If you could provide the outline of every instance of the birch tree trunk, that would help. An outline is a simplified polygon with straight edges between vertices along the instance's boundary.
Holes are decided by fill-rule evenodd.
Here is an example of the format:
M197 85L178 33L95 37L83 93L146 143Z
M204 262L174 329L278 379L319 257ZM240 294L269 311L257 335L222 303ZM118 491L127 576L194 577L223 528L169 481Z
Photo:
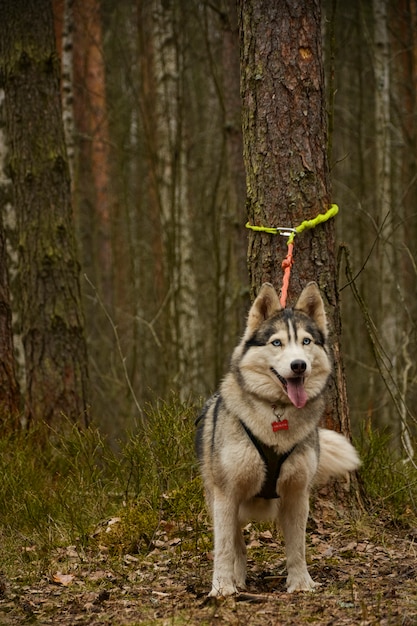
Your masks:
M12 3L2 0L0 6L2 17L0 24L0 50L1 70L5 88L6 128L9 144L9 169L13 185L19 237L19 275L21 302L21 317L26 369L25 414L28 423L45 423L54 428L63 428L66 419L81 424L87 423L87 362L79 284L79 267L76 255L71 209L70 183L61 112L59 88L59 71L54 41L52 9L49 0L17 0Z
M417 322L417 268L415 260L416 238L417 234L415 212L417 201L417 120L416 116L417 104L417 4L411 0L401 0L398 6L390 6L388 18L391 33L394 26L394 36L391 35L391 58L395 59L394 69L396 82L392 81L391 93L394 127L401 130L401 141L396 147L396 170L392 177L392 190L393 204L398 208L401 227L395 231L396 252L400 257L395 266L401 268L401 272L397 272L397 279L401 279L401 322L396 336L401 336L401 369L397 367L401 397L401 431L402 443L408 455L413 452L410 442L410 431L414 436L417 422L414 409L415 401L415 388L417 380L417 364L414 356L417 348L417 335L415 331Z
M379 401L379 407L376 415L378 422L390 428L396 437L402 444L409 457L413 459L414 451L411 443L409 418L411 414L407 407L407 373L411 368L411 356L409 350L410 335L406 329L408 320L404 305L406 298L406 280L403 272L397 269L405 266L401 259L404 243L407 239L404 226L407 222L405 203L399 199L402 194L396 173L396 147L391 138L394 122L392 114L392 89L391 78L392 54L389 29L396 25L396 20L389 17L389 0L373 0L374 36L373 44L375 88L375 185L377 220L379 229L376 262L376 275L379 276L376 320L381 339L381 343L376 356L384 382ZM399 192L397 196L393 194L395 188ZM401 118L401 125L407 125Z
M286 0L240 0L241 86L243 109L244 156L246 168L248 221L253 225L295 227L304 220L313 218L330 208L330 185L326 155L327 143L324 78L322 62L320 1ZM332 220L312 230L296 236L294 262L291 275L288 304L292 304L306 283L311 280L316 280L323 295L332 330L335 373L330 389L324 422L328 426L349 434L350 428L342 359L340 351L340 314L336 278L335 226ZM284 238L263 233L249 232L248 260L252 294L256 293L262 283L269 280L279 291L282 281L281 262L287 254Z
M185 29L182 24L182 3L169 5L159 0L154 0L154 49L157 128L158 144L157 165L159 194L166 261L165 265L171 294L171 336L175 352L173 362L177 363L177 371L174 379L184 399L192 392L198 392L200 376L199 367L196 280L193 261L193 213L189 202L186 153L185 84L185 44L183 38Z
M379 230L377 252L375 259L375 275L380 277L376 294L375 310L376 324L381 334L383 348L376 357L385 381L385 388L380 375L376 387L378 400L376 416L379 423L386 425L390 424L392 408L389 399L390 394L396 395L396 387L398 360L395 351L396 340L397 314L395 291L393 226L394 220L392 202L391 187L390 94L390 52L387 17L388 5L387 0L373 0L374 36L373 41L375 92L375 108L374 112L375 122L375 189L376 223Z
M71 181L73 184L75 171L75 140L74 103L74 43L73 39L74 31L74 19L73 8L74 0L52 0L54 17L54 21L56 44L59 57L61 61L61 96L65 137L69 165L70 169Z

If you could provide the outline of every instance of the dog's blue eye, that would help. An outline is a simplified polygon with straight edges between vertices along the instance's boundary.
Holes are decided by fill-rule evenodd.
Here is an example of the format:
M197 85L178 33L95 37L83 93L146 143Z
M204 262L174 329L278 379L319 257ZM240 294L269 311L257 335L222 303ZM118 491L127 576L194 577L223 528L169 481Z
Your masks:
M304 338L302 343L304 344L302 345L309 345L311 343L311 339L309 338Z
M274 347L278 347L282 346L282 344L281 340L277 339L276 339L271 342Z

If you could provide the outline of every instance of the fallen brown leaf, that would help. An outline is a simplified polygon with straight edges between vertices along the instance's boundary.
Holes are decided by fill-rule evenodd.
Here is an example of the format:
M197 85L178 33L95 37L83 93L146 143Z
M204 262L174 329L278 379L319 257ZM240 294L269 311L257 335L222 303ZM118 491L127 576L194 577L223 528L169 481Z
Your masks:
M64 586L69 586L74 580L74 575L70 574L63 574L60 572L58 572L52 575L52 582Z

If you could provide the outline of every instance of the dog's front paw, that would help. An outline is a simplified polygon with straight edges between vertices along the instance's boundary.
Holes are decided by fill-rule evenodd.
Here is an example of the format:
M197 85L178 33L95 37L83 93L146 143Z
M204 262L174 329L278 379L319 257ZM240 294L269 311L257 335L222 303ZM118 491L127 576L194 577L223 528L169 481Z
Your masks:
M287 592L292 593L296 591L312 591L316 588L322 584L314 581L307 572L306 572L301 575L295 576L288 575L287 582Z

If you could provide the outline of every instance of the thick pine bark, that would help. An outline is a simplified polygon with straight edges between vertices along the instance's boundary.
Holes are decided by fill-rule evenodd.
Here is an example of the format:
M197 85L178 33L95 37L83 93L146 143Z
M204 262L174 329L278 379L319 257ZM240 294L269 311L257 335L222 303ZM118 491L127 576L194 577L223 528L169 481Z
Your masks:
M49 0L1 0L0 5L2 18L0 22L0 54L5 91L6 125L9 144L9 169L13 184L19 236L21 317L26 366L26 379L25 414L28 422L45 422L58 430L66 419L82 424L86 422L86 407L87 363L79 285L79 266L76 257L70 199L70 183L60 104L58 59L55 51L51 5Z
M244 153L247 181L247 207L249 223L259 226L286 226L293 227L326 211L330 205L330 186L326 154L327 146L324 75L322 62L320 1L316 0L307 3L302 0L239 0L239 10L241 49L241 91L243 106ZM306 283L312 280L317 282L324 297L332 329L335 364L335 375L332 381L324 421L327 426L349 434L349 423L344 375L340 352L340 315L336 279L335 231L333 220L295 237L294 257L287 303L291 306ZM283 237L261 233L249 232L248 260L252 295L256 293L263 282L271 282L279 290L282 283L281 263L287 253L286 241Z

